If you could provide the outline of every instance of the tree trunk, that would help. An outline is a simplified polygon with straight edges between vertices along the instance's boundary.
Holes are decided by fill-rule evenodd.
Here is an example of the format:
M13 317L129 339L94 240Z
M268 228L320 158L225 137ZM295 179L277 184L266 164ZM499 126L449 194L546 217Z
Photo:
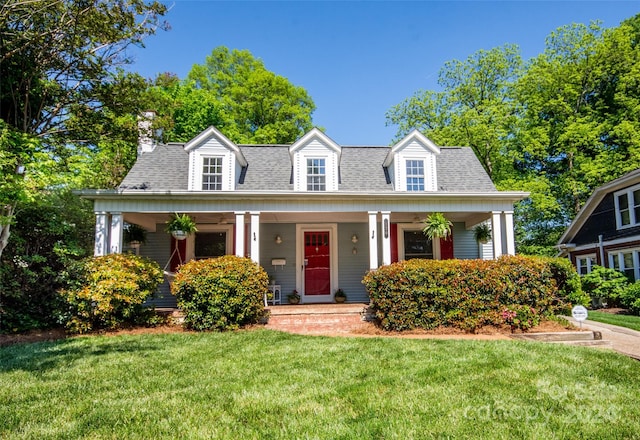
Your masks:
M10 235L10 227L13 215L15 211L15 204L8 204L3 207L0 211L0 218L6 219L6 222L4 221L0 223L0 258L4 250L8 244L9 239Z

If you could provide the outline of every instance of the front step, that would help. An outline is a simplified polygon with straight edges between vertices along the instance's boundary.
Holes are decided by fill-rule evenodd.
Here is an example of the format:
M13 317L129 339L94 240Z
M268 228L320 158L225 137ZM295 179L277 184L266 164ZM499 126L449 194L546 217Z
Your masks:
M349 333L367 326L361 315L367 305L361 304L345 304L343 305L323 305L279 306L270 308L270 315L265 328L299 334L340 334Z
M602 334L597 331L574 331L572 332L557 332L535 333L527 333L510 335L514 339L544 342L577 346L581 346L599 348L613 348L611 341L602 340Z

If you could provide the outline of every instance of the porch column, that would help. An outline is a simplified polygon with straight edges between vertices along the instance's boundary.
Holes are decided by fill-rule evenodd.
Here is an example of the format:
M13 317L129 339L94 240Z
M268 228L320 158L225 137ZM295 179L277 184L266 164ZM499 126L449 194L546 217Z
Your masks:
M107 240L108 236L107 225L107 212L96 212L95 242L94 249L94 256L103 256L107 254Z
M501 211L492 211L492 232L493 250L493 254L494 259L499 258L502 254L502 234Z
M515 243L514 232L513 215L513 211L504 211L503 215L504 219L504 223L506 235L506 251L507 255L515 255Z
M369 219L369 233L368 231L369 240L370 269L378 269L378 256L377 217L377 211L368 211Z
M260 212L250 212L251 217L251 221L250 248L251 259L259 265L260 263L260 254L259 245L260 241L259 224L259 220Z
M123 217L122 213L117 212L111 214L110 237L110 244L109 253L116 254L122 252L123 238Z
M391 229L390 220L390 211L381 211L382 231L382 264L387 265L391 264L391 234L390 227Z
M240 212L236 211L235 214L236 218L235 225L236 225L235 232L235 255L240 257L244 257L244 253L245 241L244 242L245 234L245 226L244 222L245 212Z

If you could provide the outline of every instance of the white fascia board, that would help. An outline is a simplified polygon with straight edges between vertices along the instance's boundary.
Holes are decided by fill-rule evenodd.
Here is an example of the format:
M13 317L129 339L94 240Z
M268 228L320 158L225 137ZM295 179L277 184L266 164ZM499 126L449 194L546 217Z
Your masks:
M310 142L313 138L317 138L321 143L327 146L336 152L340 158L342 149L339 145L319 129L314 127L289 147L289 153L293 158L293 153L297 150Z
M196 148L210 138L213 137L217 138L219 142L234 153L239 163L242 167L246 167L248 163L247 163L246 159L237 145L230 140L214 127L210 126L184 145L184 149L187 153Z
M631 172L621 177L603 185L595 189L591 196L587 200L583 206L558 241L557 245L561 245L574 239L576 235L590 216L606 195L626 187L631 186L640 182L640 169Z
M419 131L417 129L413 129L410 133L401 140L391 147L391 150L388 154L383 164L384 167L388 167L392 163L396 153L410 143L415 140L423 145L434 154L439 155L440 153L440 149L435 143L425 136Z
M83 190L74 193L86 199L144 198L161 198L210 199L262 199L266 197L293 199L333 199L338 200L351 199L355 200L362 199L395 200L463 200L509 201L516 202L522 200L529 196L529 192L517 192L499 191L487 193L444 193L440 192L424 193L408 192L404 193L390 192L375 192L371 193L359 192L312 192L290 191L244 191L240 190L230 191L157 191L135 190Z

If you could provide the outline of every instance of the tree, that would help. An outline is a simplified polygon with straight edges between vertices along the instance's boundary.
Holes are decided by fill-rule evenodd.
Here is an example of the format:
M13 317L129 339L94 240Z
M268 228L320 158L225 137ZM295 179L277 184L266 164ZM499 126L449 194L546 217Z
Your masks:
M513 86L522 68L522 61L517 47L513 45L507 45L489 50L480 50L464 61L455 60L447 62L440 71L438 83L444 89L440 92L421 91L391 109L387 114L388 124L399 124L397 138L401 138L413 128L418 128L438 143L445 145L462 145L472 147L477 156L490 176L496 179L508 163L505 159L505 147L513 125L516 121L515 106L513 99Z
M142 45L143 38L167 26L159 20L166 12L166 7L157 1L125 0L114 2L103 0L7 0L0 7L0 117L8 126L3 128L2 158L8 163L19 159L34 164L36 157L54 162L62 169L78 163L78 155L82 156L82 148L98 149L109 139L122 140L116 134L101 132L97 127L117 127L119 120L131 85L140 82L135 74L124 74L118 67L132 62L125 50L131 45ZM1 197L3 205L0 220L0 257L7 243L10 225L14 222L19 191L13 189L23 180L14 176L10 179L3 177L3 182L11 179L12 185L3 185ZM104 136L96 139L96 131Z
M218 104L216 111L220 130L235 143L292 143L312 127L311 116L316 106L303 88L293 85L285 78L266 69L262 61L255 59L248 50L230 50L225 47L217 47L206 59L205 64L193 66L184 85L207 92Z

